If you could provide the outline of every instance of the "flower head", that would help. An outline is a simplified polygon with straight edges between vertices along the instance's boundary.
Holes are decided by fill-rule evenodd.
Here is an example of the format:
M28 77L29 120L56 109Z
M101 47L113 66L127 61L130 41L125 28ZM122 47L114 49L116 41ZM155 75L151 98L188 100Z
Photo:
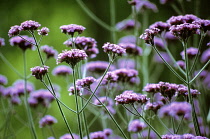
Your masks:
M52 57L56 57L58 52L52 47L51 47L47 45L43 45L45 46L41 46L40 49L46 54L48 59Z
M132 83L132 79L137 78L138 72L137 70L133 69L118 69L114 71L111 71L118 76L117 82L118 81L119 82L128 83Z
M35 77L37 78L35 79L39 79L42 80L42 79L47 72L48 74L48 68L50 67L46 66L43 67L37 66L33 68L31 68L32 75Z
M155 22L154 24L150 25L149 29L150 27L150 29L157 28L161 31L158 32L160 33L164 31L168 31L170 26L169 24L161 21L157 21L159 22Z
M179 62L178 60L174 66L177 67L177 64L180 68L185 69L186 67L185 62L183 60L179 60Z
M135 132L133 133L141 132L145 127L146 129L146 124L145 123L140 121L139 119L134 119L136 120L131 121L128 126L128 131L131 132Z
M133 35L127 35L129 36L125 36L121 38L120 38L118 42L121 43L131 43L135 44L136 42L136 37Z
M202 31L206 32L210 30L210 20L198 19L194 21L193 22L193 23L199 25L201 30L204 30Z
M7 77L3 75L0 74L0 85L6 85L8 82Z
M139 37L144 40L145 40L145 43L152 45L154 45L154 36L155 36L159 33L160 29L156 28L151 28L153 29L147 29L146 28L145 33L144 33Z
M178 25L186 23L193 23L193 21L195 21L199 19L197 16L190 14L185 14L187 15L182 16L184 15L174 16L173 16L167 20L167 24L168 22L171 26L174 25Z
M69 95L74 95L75 93L75 88L72 86L71 86L68 91L70 92ZM77 86L76 87L76 91L77 95L81 96L83 94L81 93L80 92L81 88Z
M210 59L210 48L207 49L202 53L201 58L201 62L204 63L208 62Z
M52 72L53 75L58 76L66 76L72 74L72 69L68 66L64 65L60 65L60 66L55 67Z
M126 49L126 54L131 55L142 55L142 49L138 46L134 45L136 44L130 43L121 43L117 45L119 45L119 46L125 49Z
M133 0L133 3L135 3L136 8L138 12L142 12L142 13L147 10L152 10L150 11L157 12L158 11L157 6L153 3L149 1L139 0Z
M125 91L121 94L115 97L117 98L115 98L116 104L128 104L136 102L139 100L139 95L130 90L127 90Z
M8 36L11 37L18 35L20 32L19 27L21 26L15 25L11 27L10 28L10 29L8 33Z
M42 118L41 119L39 122L40 127L51 126L56 123L57 123L57 121L54 117L50 115L47 115Z
M191 59L195 57L198 53L198 48L190 47L191 48L187 48L186 52L189 59ZM179 54L181 55L183 60L185 59L185 52L183 51Z
M68 24L70 25L64 25L60 26L61 32L65 34L67 34L73 36L74 36L74 33L77 32L79 34L81 34L86 28L80 25L72 24Z
M72 135L73 135L73 138L72 137L70 134L65 134L58 139L62 139L80 139L79 135L73 133Z
M67 51L69 50L66 50L59 54L57 60L57 64L60 63L65 62L70 65L71 65L72 68L79 62L82 60L85 60L87 57L87 55L84 50L74 49L70 49L72 50Z
M95 132L90 133L89 137L90 135L90 139L107 139L107 138L106 134L102 131L99 131Z
M4 38L0 38L0 47L5 46L5 42Z
M102 85L106 85L110 83L114 83L117 82L118 76L113 72L107 72L107 73L102 81Z
M129 19L125 20L122 21L117 23L116 26L117 30L121 30L119 31L126 30L131 30L135 28L136 25L139 29L140 25L140 23L139 22L135 22L135 20Z
M24 30L25 31L30 30L28 31L33 31L38 29L38 27L42 26L37 22L31 20L27 20L29 21L26 21L22 23L21 24L19 28L20 31Z
M49 31L50 33L49 28L45 27L44 27L39 30L37 30L39 35L46 36L48 36Z
M90 85L94 83L96 80L95 78L91 77L86 77L82 79L78 79L76 82L76 86L83 88L87 87L90 88Z

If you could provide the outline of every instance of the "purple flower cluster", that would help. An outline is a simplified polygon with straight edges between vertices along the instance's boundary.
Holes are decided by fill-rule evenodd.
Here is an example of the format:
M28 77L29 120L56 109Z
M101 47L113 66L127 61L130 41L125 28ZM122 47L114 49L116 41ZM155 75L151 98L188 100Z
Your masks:
M135 69L135 61L132 59L125 58L121 58L117 60L117 67L120 69Z
M20 31L24 30L27 31L33 31L38 29L38 27L42 26L37 22L31 20L27 20L29 21L22 22L19 28Z
M206 31L210 30L210 20L198 19L194 21L193 22L193 23L199 25L201 30L205 31L203 32L208 32Z
M136 44L130 43L121 43L117 45L119 45L119 46L125 49L126 49L126 54L131 55L137 56L138 55L142 55L142 49L138 46L134 45Z
M11 27L10 28L10 29L8 33L8 36L11 37L18 35L20 32L19 27L21 26L15 25Z
M126 50L118 45L109 43L108 41L107 43L106 43L101 47L103 48L105 53L107 53L111 55L113 59L117 57L115 56L121 56L126 53Z
M154 36L158 34L160 30L161 29L155 28L151 28L153 29L147 29L146 28L145 33L144 33L139 37L144 40L145 40L145 43L152 45L154 45Z
M119 21L116 25L117 30L121 31L125 30L129 30L127 31L134 29L136 25L137 29L138 28L140 27L140 23L138 22L134 22L136 21L131 19L128 19L124 20L120 22Z
M47 45L43 45L45 46L41 46L40 49L46 54L48 59L52 57L55 57L55 59L58 53L54 48Z
M207 137L197 136L191 135L193 134L189 134L177 135L178 134L171 135L165 134L167 135L162 135L162 139L209 139Z
M207 49L202 53L201 58L201 62L205 63L209 61L210 57L210 48Z
M163 40L161 38L155 37L154 40L154 44L156 47L157 48L161 50L164 50L165 48Z
M84 87L90 88L90 85L94 83L96 80L95 78L91 77L86 77L82 79L78 79L76 82L76 86L80 87L81 88L86 88Z
M118 76L113 72L107 72L107 73L102 81L101 85L102 83L102 85L106 85L110 83L114 83L117 82Z
M178 118L180 116L184 116L184 117L186 120L190 118L191 112L191 105L189 103L185 102L173 102L168 105L164 105L166 106L161 107L158 113L158 114L160 117L169 116L176 118Z
M146 129L146 124L145 123L140 121L139 119L134 119L136 120L132 120L129 124L128 127L128 131L131 132L135 132L133 133L141 132L145 127Z
M60 66L55 67L52 72L53 75L58 76L66 76L72 74L72 69L68 66L64 65L60 65Z
M54 97L48 90L44 89L41 89L34 91L30 93L30 95L28 99L28 103L31 105L29 106L36 107L40 104L44 106L44 107L48 107L51 102L55 99Z
M147 10L152 10L153 12L157 12L158 10L155 4L150 2L151 1L137 0L133 0L128 2L131 3L129 4L135 5L138 12L143 12Z
M79 34L81 34L86 28L80 25L72 24L68 24L70 25L64 25L60 26L61 32L65 34L67 34L73 36L74 36L74 33L77 32Z
M34 39L31 37L25 36L27 35L22 35L22 38L18 36L12 37L9 41L11 46L17 46L23 50L25 51L27 49L32 49L33 51L34 47L34 44L33 46L34 42Z
M103 131L99 131L93 132L89 134L90 138L91 139L108 139L108 137L112 134L112 130L110 129L104 129Z
M37 30L39 35L46 36L48 36L49 31L50 32L48 28L46 27L44 27L39 30Z
M89 57L92 58L96 57L96 54L100 53L99 52L98 48L97 47L97 43L95 39L90 37L86 37L82 36L83 37L78 37L71 39L68 40L64 42L65 45L69 47L73 47L74 43L76 47L76 48L82 50L84 50Z
M0 74L0 85L6 85L8 82L7 77L3 75Z
M148 27L151 29L156 28L157 28L161 31L158 32L160 33L164 31L168 31L170 26L169 24L161 21L157 21L159 22L156 22Z
M72 135L73 135L73 138L72 137L69 133L68 133L64 135L59 138L60 139L76 139L80 139L79 135L73 133Z
M40 119L39 124L41 128L47 126L51 126L56 123L57 123L57 121L54 117L50 115L48 115L44 116L44 117Z
M71 66L73 69L75 65L82 60L85 60L87 57L87 55L84 50L74 49L70 49L72 50L67 51L69 50L64 50L63 52L59 54L57 60L57 64L64 62L65 62Z
M129 36L125 36L121 38L120 38L118 42L121 43L131 43L135 44L136 42L136 37L133 35L127 35Z
M48 73L48 68L50 67L46 66L40 67L41 66L37 66L33 68L31 68L32 75L37 79L38 79L42 80L45 74Z
M174 66L177 67L177 64L180 68L185 69L186 69L186 66L184 61L183 60L179 60L179 62L178 60Z
M197 16L190 14L185 14L187 15L182 16L184 15L174 16L173 16L167 20L167 24L168 23L171 25L180 25L186 23L193 23L193 21L195 21L199 19Z
M183 85L179 85L177 92L178 90L178 96L182 96L187 98L188 96L188 88L187 87ZM190 94L191 92L192 97L196 97L201 94L200 93L198 90L194 89L190 89Z
M68 91L70 92L69 95L74 95L75 93L75 91L74 86L71 86ZM77 86L76 87L76 91L77 95L81 96L83 94L81 93L80 92L81 88Z
M0 47L5 46L5 42L4 38L0 38Z
M198 48L190 47L191 48L187 48L186 52L189 59L191 59L195 57L198 53ZM185 59L185 52L183 51L179 54L181 55L183 60Z
M155 102L151 102L153 103L149 102L145 105L145 110L151 110L155 113L157 113L158 110L164 105L162 101L159 101Z

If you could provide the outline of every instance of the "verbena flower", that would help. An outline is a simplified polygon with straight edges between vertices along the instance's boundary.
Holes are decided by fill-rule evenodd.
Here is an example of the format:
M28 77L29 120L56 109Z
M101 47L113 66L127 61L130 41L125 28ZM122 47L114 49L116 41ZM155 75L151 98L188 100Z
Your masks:
M162 101L158 101L156 102L150 102L146 103L145 108L143 109L147 110L151 110L156 114L159 109L164 105Z
M166 52L162 52L160 51L161 56L162 56L167 63L172 63L172 61L168 53ZM161 57L156 53L155 53L154 57L154 61L158 63L164 63Z
M51 126L56 123L57 123L57 121L53 116L49 115L45 115L44 117L40 119L39 124L39 125L41 128L47 126Z
M140 121L139 119L134 119L136 120L133 120L129 123L128 128L129 133L130 132L134 132L135 133L140 132L145 128L147 127L145 123Z
M167 4L174 1L175 0L160 0L160 3L163 4Z
M144 33L139 37L144 40L145 40L145 43L152 45L154 45L154 36L156 36L159 32L160 30L157 28L153 28L151 29L147 29L146 28L145 33Z
M18 35L20 32L19 27L21 26L15 25L11 27L10 28L10 29L8 33L8 36L11 37Z
M195 57L198 53L198 48L190 47L191 48L187 48L186 52L189 59L191 59ZM183 51L179 54L181 55L183 60L185 60L185 52Z
M186 66L184 61L183 60L179 60L179 62L178 60L174 66L177 67L177 64L180 68L185 69L186 69Z
M165 34L164 38L168 41L175 41L179 39L173 35L170 31L167 31Z
M0 74L0 85L6 85L8 82L7 77L3 75Z
M5 95L5 92L6 88L4 86L0 85L0 97Z
M72 86L67 90L70 92L69 95L74 95L75 94L75 90L74 86ZM78 96L81 96L83 94L80 92L81 88L77 86L76 86L76 91Z
M114 59L118 56L121 56L126 53L126 50L118 45L109 43L108 41L107 43L105 43L102 47L104 50L104 52L109 54L112 59Z
M154 44L156 47L157 48L160 50L164 50L165 48L163 40L161 38L155 37L154 40Z
M137 78L138 74L138 71L134 69L119 69L112 71L112 72L118 76L117 82L118 81L119 82L128 83L132 83L132 79L135 78Z
M149 1L139 0L134 0L131 2L135 3L135 4L137 11L143 13L145 11L150 10L154 12L157 12L158 11L157 6L153 3Z
M60 26L60 28L62 33L67 34L73 36L74 36L74 33L78 32L76 33L81 34L86 28L80 25L72 24L68 24L70 25L64 25Z
M79 135L73 133L72 135L73 135L73 138L72 137L68 132L67 134L65 134L58 139L62 139L80 139Z
M99 52L98 48L97 47L97 43L95 39L90 37L85 37L84 36L80 37L72 38L64 42L65 45L69 47L73 47L73 44L75 44L76 48L82 50L84 50L88 56L88 57L92 58L96 57L96 56Z
M128 55L132 55L137 56L138 55L142 55L142 48L139 48L141 47L134 45L136 44L130 43L119 43L118 45L123 48L126 49L126 54Z
M159 33L163 32L164 31L168 31L170 26L168 23L160 21L159 21L157 22L156 22L149 26L150 29L157 28L159 29Z
M127 90L125 91L121 94L115 97L116 104L131 104L138 101L139 99L139 95L130 90Z
M182 97L188 98L188 90L187 86L181 85L179 85L178 90L178 96L184 96ZM191 92L192 97L196 97L201 94L200 93L198 90L194 89L190 89L190 94Z
M168 135L166 134L167 135L162 135L162 139L209 139L207 137L197 136L187 133L186 134L180 135L175 134L173 135Z
M45 74L48 73L48 68L50 67L46 66L43 67L37 66L33 68L31 68L32 75L37 79L38 79L42 80Z
M88 87L86 88L90 88L90 85L94 83L96 80L95 78L91 77L86 77L82 79L78 79L76 82L76 86L83 88Z
M210 58L210 48L207 49L202 53L201 58L201 62L204 63L208 62Z
M55 67L52 72L53 75L58 76L66 76L72 74L72 69L68 66L64 65L60 65L60 66Z
M31 37L25 36L27 35L22 35L23 38L22 38L18 36L12 37L9 41L11 46L17 46L23 50L25 51L27 49L32 49L33 51L34 47L34 44L33 46L34 42L34 39Z
M136 42L136 37L133 35L127 35L129 36L125 36L119 39L118 42L121 43L131 43L135 44Z
M5 42L4 38L0 38L0 47L5 46Z
M173 135L169 135L165 134L167 135L162 135L162 137L160 138L165 139L181 139L182 138L181 135L175 135L177 134Z
M90 138L91 139L108 139L106 135L103 131L96 131L98 132L93 132L89 134Z
M107 72L106 76L105 74L103 81L102 79L102 85L106 85L110 83L114 83L117 82L118 76L113 72Z
M37 30L39 35L46 36L48 36L49 31L50 33L49 28L45 27L44 27L39 30Z
M25 81L23 80L18 80L14 82L13 85L14 90L12 94L12 95L16 95L20 96L25 94L25 89L26 87L26 93L30 93L29 94L33 91L34 91L34 86L31 82L27 81L27 86L25 87Z
M27 31L33 31L38 29L38 27L42 26L37 22L31 20L27 20L29 21L22 22L19 28L20 31L24 31L22 30Z
M122 69L135 69L135 61L132 59L125 58L121 58L117 60L117 68Z
M185 14L187 15L182 16L184 15L174 16L173 16L167 20L167 24L168 22L171 26L174 25L178 25L186 23L193 23L193 21L195 21L199 19L197 16L190 14Z
M125 20L124 20L120 22L119 21L116 25L116 29L120 31L127 30L128 31L134 29L135 27L139 28L140 27L140 23L135 21L136 20L131 19L127 19Z
M75 65L82 60L85 60L87 57L87 55L84 50L74 49L70 49L72 50L67 51L69 50L64 50L63 52L59 54L57 60L57 64L64 62L65 62L71 66L73 69Z
M54 48L47 45L44 45L39 48L47 55L47 59L51 58L52 57L56 58L56 57L58 53Z
M199 25L201 30L205 32L209 31L210 29L210 20L198 19L194 21L193 22L193 23Z

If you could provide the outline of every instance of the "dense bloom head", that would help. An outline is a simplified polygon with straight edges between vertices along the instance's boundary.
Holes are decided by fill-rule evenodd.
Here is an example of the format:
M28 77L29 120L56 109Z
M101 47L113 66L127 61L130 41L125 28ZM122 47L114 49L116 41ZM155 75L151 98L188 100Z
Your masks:
M74 95L75 94L75 90L74 86L72 86L67 90L70 92L69 95ZM80 92L81 88L77 86L76 86L76 92L78 96L81 96L83 94Z
M201 30L203 30L205 32L210 30L210 20L207 20L200 19L196 20L192 23L199 25Z
M107 135L102 131L96 131L98 132L93 132L89 134L90 138L91 139L107 139Z
M5 46L5 42L4 38L0 38L0 47Z
M6 77L6 76L0 74L0 85L6 85L8 82L7 78Z
M162 139L182 139L182 136L180 135L175 135L177 134L171 135L165 134L167 135L162 135Z
M201 58L201 62L205 63L209 61L210 57L210 48L207 49L202 53Z
M144 40L145 40L145 43L152 45L154 45L154 36L158 34L160 30L161 29L155 28L151 28L153 29L147 29L146 28L145 33L144 33L139 37Z
M196 16L191 14L187 14L183 16L183 15L176 16L172 16L171 18L167 20L167 24L168 23L171 25L178 25L186 23L192 23L192 22L197 20L200 19Z
M136 102L139 100L139 95L130 90L126 90L128 91L125 91L121 94L117 96L116 95L115 102L116 100L116 104L128 104Z
M159 33L163 32L164 31L168 31L170 26L169 24L161 21L157 21L159 22L155 22L154 24L150 25L149 29L150 27L150 29L154 28L158 28L160 30Z
M198 48L190 47L191 48L187 48L186 53L189 59L191 59L195 57L198 53ZM183 60L185 59L185 52L183 51L179 54L181 55Z
M46 66L43 67L37 66L33 68L31 68L32 75L37 79L43 80L42 79L47 72L48 74L48 68L50 67Z
M118 76L113 72L107 72L107 73L102 81L102 85L106 85L110 83L114 83L117 82Z
M17 46L23 50L25 51L27 49L34 49L34 44L33 46L34 42L34 39L31 37L25 36L27 35L22 35L22 38L18 36L12 37L9 41L11 46Z
M48 59L52 57L56 57L58 53L54 48L47 45L43 45L45 46L41 46L40 49L46 54Z
M128 126L128 131L131 132L135 132L136 133L137 132L141 132L145 127L146 129L146 124L143 122L142 122L138 119L131 121Z
M136 44L130 43L121 43L117 45L119 45L119 46L125 49L126 49L126 54L131 55L142 55L142 49L138 46L134 45Z
M37 22L31 20L27 20L29 21L26 21L22 23L21 24L19 28L20 31L25 30L25 31L28 30L33 31L38 29L38 27L42 26Z
M73 133L72 135L73 135L73 138L72 137L70 134L66 134L60 137L59 139L75 139L79 139L81 138L77 135Z
M72 69L68 66L64 65L60 65L60 66L55 67L52 72L53 75L58 76L66 76L72 74Z
M86 77L82 79L78 79L76 82L76 84L78 87L85 88L85 87L90 88L90 85L94 83L96 80L95 78L91 77Z
M50 126L56 123L57 123L57 121L54 117L50 115L48 115L44 116L44 117L40 119L39 123L40 127Z
M11 27L10 28L10 29L8 33L8 36L11 37L18 35L20 32L19 27L21 26L16 25Z
M78 34L81 34L86 28L80 25L72 24L68 24L70 25L64 25L60 26L61 32L65 34L67 34L73 36L76 31Z
M155 113L157 113L158 110L164 105L162 101L156 101L158 102L154 102L152 103L150 102L146 103L145 108L145 110L151 110Z
M13 83L14 91L12 91L12 95L16 95L20 96L24 94L25 94L25 84L24 80L18 80ZM30 92L34 91L34 86L31 82L27 81L26 92L28 93L32 93Z
M72 50L67 51L69 50L66 50L59 54L57 60L57 64L60 63L65 62L71 66L72 66L72 68L79 62L82 60L85 60L87 57L87 55L84 50L74 49L70 49Z
M108 41L107 43L106 43L101 47L105 50L103 51L111 55L113 59L117 56L121 56L126 53L126 50L118 45L109 43Z
M39 35L46 36L47 36L50 31L49 30L47 27L44 27L39 30L37 30Z
M182 96L187 98L188 96L188 88L187 87L183 85L179 85L178 88L177 92L178 90L178 96ZM192 97L197 97L200 93L198 90L194 89L190 89L190 94L191 92Z
M179 62L178 60L174 66L176 67L179 66L180 68L185 69L186 67L185 62L183 60L179 60Z
M140 23L139 22L135 22L135 20L129 19L125 20L122 21L117 23L116 26L117 30L121 30L119 31L126 30L131 30L135 28L136 27L140 28L138 27L140 27Z
M150 2L151 1L137 0L133 0L135 3L136 8L138 12L143 12L147 10L152 10L153 12L157 12L158 10L155 4Z

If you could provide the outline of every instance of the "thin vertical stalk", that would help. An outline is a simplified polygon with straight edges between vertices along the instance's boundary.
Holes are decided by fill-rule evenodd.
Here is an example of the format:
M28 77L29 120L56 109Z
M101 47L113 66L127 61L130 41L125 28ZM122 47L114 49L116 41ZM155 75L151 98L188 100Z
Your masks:
M78 126L80 137L82 139L82 132L81 129L82 131L81 124L80 115L79 110L79 106L77 93L76 84L75 69L76 68L72 67L73 74L73 78L74 90L75 100L76 106L77 118Z
M54 131L52 127L53 126L49 126L49 128L54 138L56 139L56 136Z
M111 23L111 27L114 28L116 23L116 21L114 20L116 20L115 5L115 0L110 0L110 15L111 21L110 19ZM112 43L116 43L116 31L115 30L111 30L111 40L114 42Z
M34 139L37 139L37 135L36 133L34 124L33 119L29 105L27 99L28 99L27 90L27 79L26 64L26 53L27 52L23 51L23 55L24 67L24 91L25 95L24 99L24 103L27 113L29 123L30 127L31 133Z
M191 88L190 85L190 78L189 69L190 71L189 66L189 64L187 52L187 41L182 41L182 44L184 48L185 59L186 71L186 83L188 91L188 95L189 101L192 107L192 112L193 122L196 134L196 135L200 136L201 134L198 122L197 116L195 110L195 108L192 96L190 89Z

